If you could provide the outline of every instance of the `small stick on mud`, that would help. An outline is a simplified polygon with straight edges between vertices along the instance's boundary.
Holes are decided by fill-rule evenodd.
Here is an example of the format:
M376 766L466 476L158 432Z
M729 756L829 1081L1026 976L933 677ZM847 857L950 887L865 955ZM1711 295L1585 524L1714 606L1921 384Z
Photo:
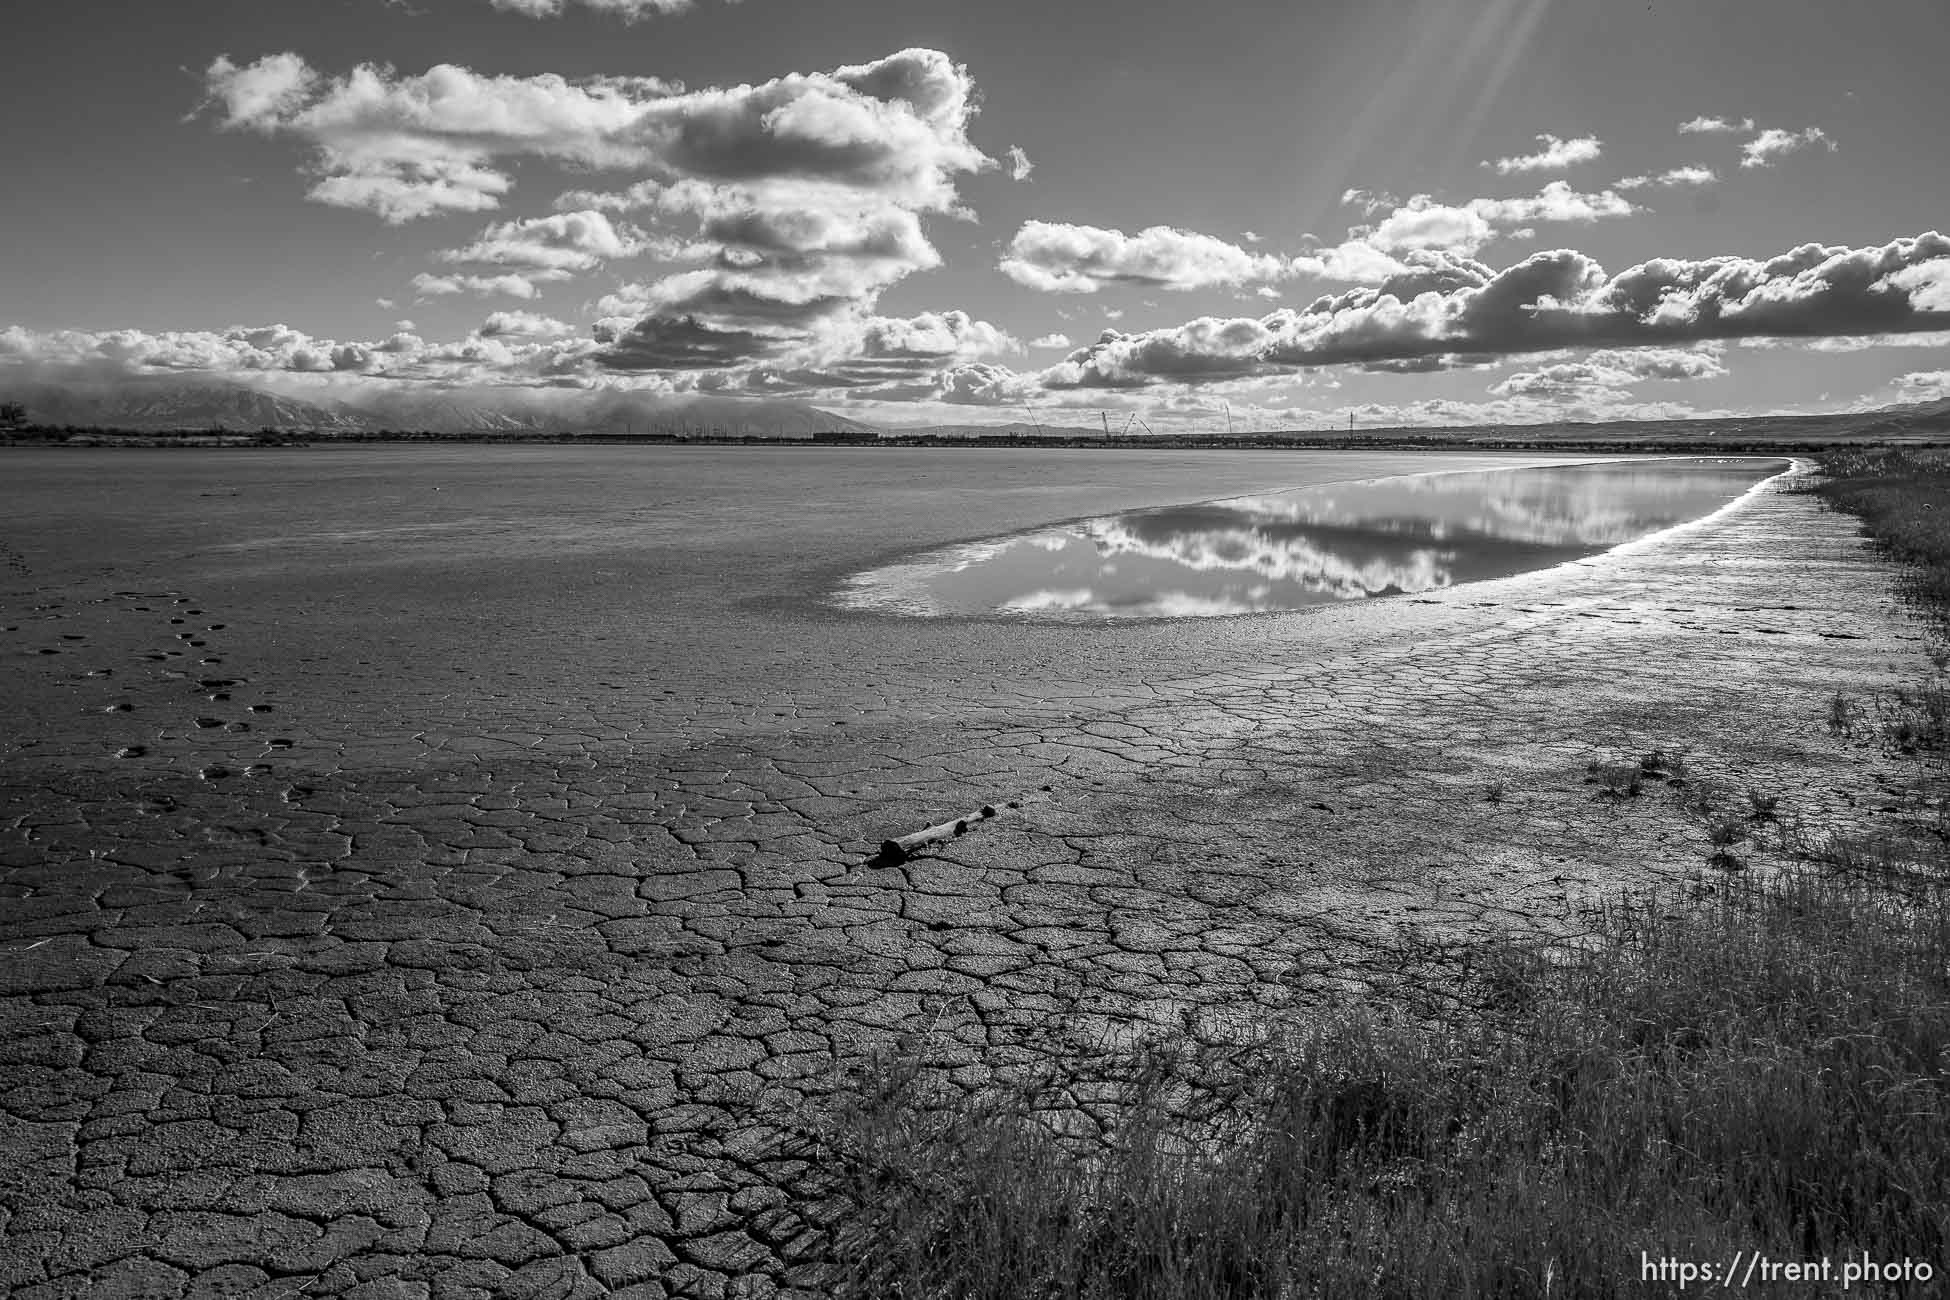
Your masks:
M985 804L977 812L961 818L932 826L905 836L883 840L878 857L887 863L899 863L919 849L931 843L959 836L972 826L995 816L995 806Z

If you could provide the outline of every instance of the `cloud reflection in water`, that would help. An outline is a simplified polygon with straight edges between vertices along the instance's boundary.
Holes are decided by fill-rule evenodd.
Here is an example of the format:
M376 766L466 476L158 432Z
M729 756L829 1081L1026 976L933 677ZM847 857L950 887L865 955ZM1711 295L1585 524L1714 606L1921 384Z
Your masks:
M1777 460L1676 460L1404 476L1121 514L942 551L851 579L841 598L847 606L934 615L995 615L1080 621L1142 617L1191 617L1256 613L1428 590L1544 568L1597 553L1715 511L1784 466Z

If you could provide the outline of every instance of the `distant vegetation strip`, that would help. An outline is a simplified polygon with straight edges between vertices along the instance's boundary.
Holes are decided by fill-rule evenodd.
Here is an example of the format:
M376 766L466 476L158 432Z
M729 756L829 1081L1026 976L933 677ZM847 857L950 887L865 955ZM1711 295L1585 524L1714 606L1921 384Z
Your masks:
M989 449L1182 450L1474 450L1570 453L1627 452L1700 455L1807 455L1900 442L1911 449L1950 448L1950 429L1892 436L1834 429L1727 430L1718 433L1621 424L1609 426L1525 426L1513 429L1385 430L1354 434L1161 435L1141 437L1052 437L1015 433L976 435L817 433L802 435L678 433L495 432L377 431L319 433L303 430L142 430L32 427L0 432L0 445L99 447L197 447L220 446L295 447L393 443L493 445L510 444L757 446L789 445L868 448L923 447Z
M1618 897L1601 912L1589 942L1568 951L1512 940L1479 945L1443 982L1455 997L1356 1007L1310 1022L1265 1018L1243 1042L1217 1043L1172 1033L1124 1050L1077 1049L1064 1064L959 1089L923 1034L856 1070L815 1121L798 1123L781 1151L823 1171L832 1224L814 1272L834 1295L980 1298L1427 1297L1615 1297L1678 1293L1677 1275L1647 1276L1661 1258L1715 1263L1744 1258L1923 1263L1941 1284L1950 1258L1950 962L1950 815L1931 833L1897 842L1805 837L1775 796L1750 790L1741 802L1698 809L1711 851L1705 894ZM1861 519L1941 628L1950 609L1950 455L1887 450L1834 455L1813 490ZM1770 880L1734 873L1728 846L1769 831L1806 865ZM1923 759L1918 781L1941 810L1944 736L1890 724L1880 738ZM1662 771L1658 754L1620 770ZM1936 654L1938 698L1950 654Z

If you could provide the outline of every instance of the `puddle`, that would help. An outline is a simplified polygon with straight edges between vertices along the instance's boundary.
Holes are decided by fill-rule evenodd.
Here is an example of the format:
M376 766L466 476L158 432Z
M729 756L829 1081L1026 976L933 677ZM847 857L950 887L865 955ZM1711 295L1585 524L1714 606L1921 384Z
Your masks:
M1391 477L1107 516L938 551L849 578L837 598L845 607L934 617L982 615L1077 621L1229 615L1294 610L1331 603L1424 592L1542 569L1603 552L1718 510L1788 464L1778 459L1692 458Z

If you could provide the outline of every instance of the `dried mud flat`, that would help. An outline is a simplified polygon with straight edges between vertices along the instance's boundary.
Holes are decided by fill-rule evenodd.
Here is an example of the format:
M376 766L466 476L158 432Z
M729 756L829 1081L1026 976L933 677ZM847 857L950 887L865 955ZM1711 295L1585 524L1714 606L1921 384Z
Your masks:
M1851 520L1771 488L1697 527L1553 572L1292 617L1252 618L1103 638L1103 660L1020 663L1007 628L974 637L966 658L892 674L839 660L820 664L821 690L753 672L748 693L706 700L677 679L390 698L385 690L336 712L284 690L223 607L192 590L117 590L111 578L5 608L12 659L53 650L72 736L13 740L0 760L0 1279L11 1296L757 1296L794 1293L813 1232L797 1166L768 1149L763 1121L827 1086L836 1065L903 1036L963 1084L1065 1051L1069 1035L1186 1026L1217 1033L1264 1008L1323 1006L1403 978L1404 932L1438 943L1514 928L1576 929L1578 905L1615 888L1699 875L1708 851L1700 826L1666 797L1606 800L1585 780L1587 763L1683 750L1692 779L1769 791L1810 824L1858 826L1901 814L1889 762L1824 730L1827 698L1912 674L1924 647ZM941 852L891 866L868 861L882 838L986 802L1002 813ZM770 664L798 649L745 650Z

